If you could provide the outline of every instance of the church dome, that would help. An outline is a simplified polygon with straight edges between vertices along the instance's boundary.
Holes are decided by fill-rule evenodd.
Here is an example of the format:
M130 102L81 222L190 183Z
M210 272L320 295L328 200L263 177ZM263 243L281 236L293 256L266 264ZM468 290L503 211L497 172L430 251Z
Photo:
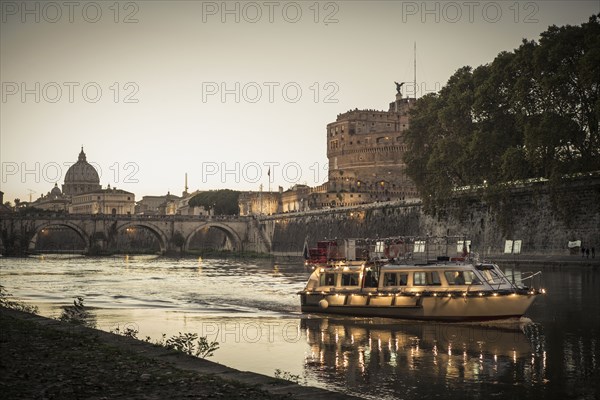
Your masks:
M86 161L86 154L84 153L83 146L79 155L78 161L67 170L63 187L63 193L66 195L73 195L81 193L90 192L101 188L99 176L95 168Z
M61 197L62 195L62 193L60 189L57 185L57 183L55 183L55 185L53 189L51 190L50 195L55 198L57 197Z

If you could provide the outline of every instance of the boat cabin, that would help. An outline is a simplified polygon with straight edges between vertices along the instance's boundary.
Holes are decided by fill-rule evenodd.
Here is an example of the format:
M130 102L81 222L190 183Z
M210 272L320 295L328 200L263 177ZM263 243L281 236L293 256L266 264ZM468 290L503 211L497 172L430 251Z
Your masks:
M497 290L510 289L515 287L495 264L483 264L449 263L448 264L418 265L387 265L379 267L373 267L365 265L357 266L349 266L321 267L316 269L307 283L306 290L326 292L350 292L354 291L377 292L413 292L459 290Z

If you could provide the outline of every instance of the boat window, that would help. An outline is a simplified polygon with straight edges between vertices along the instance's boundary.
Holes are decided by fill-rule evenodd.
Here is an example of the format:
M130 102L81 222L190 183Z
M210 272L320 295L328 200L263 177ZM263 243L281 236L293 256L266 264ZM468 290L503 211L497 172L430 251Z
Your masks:
M417 286L418 285L426 285L426 273L424 272L415 272L413 278L413 285Z
M464 276L465 274L465 278L466 284L475 285L481 285L482 283L479 277L472 271L465 271Z
M384 286L406 286L408 281L408 274L406 273L393 273L389 272L391 273L385 273L384 276Z
M441 283L439 275L437 271L433 271L428 273L428 285L441 285Z
M397 273L385 273L384 276L384 286L397 286Z
M400 273L399 276L400 277L399 281L399 285L402 286L406 286L408 281L408 274L406 273Z
M325 273L320 275L320 286L334 286L335 284L335 274L333 273Z
M437 271L427 272L421 271L419 272L414 272L413 279L413 286L438 285L442 285Z
M496 270L490 269L491 270L487 270L483 271L484 276L489 280L487 281L495 284L498 283L502 283L506 281L503 278L500 274L498 274Z
M344 286L358 286L359 284L359 274L357 273L343 273L342 276L342 280L341 285Z
M481 284L480 280L473 271L445 271L445 276L447 281L449 285L477 285Z
M370 288L374 288L378 287L378 280L375 273L374 274L372 270L367 270L364 280L364 287Z

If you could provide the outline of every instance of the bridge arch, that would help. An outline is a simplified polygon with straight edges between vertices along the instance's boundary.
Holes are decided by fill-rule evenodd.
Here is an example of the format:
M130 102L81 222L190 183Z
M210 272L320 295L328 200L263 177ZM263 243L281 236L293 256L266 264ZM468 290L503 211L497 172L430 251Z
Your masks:
M243 250L243 243L237 232L227 225L222 223L216 222L208 222L198 226L192 230L185 240L184 251L188 251L191 240L197 232L201 231L199 230L214 228L218 229L224 233L232 244L234 249L239 251Z
M83 228L75 224L70 222L65 222L45 221L35 225L34 229L34 233L29 242L28 249L31 250L35 250L39 234L43 229L54 226L65 227L70 229L76 233L80 237L84 243L84 247L83 252L85 253L89 252L90 238Z
M160 248L161 253L165 253L168 249L168 245L169 241L166 234L162 229L155 225L151 223L142 221L128 221L124 223L117 226L117 231L121 231L130 227L140 227L145 228L152 232L155 235L159 242Z

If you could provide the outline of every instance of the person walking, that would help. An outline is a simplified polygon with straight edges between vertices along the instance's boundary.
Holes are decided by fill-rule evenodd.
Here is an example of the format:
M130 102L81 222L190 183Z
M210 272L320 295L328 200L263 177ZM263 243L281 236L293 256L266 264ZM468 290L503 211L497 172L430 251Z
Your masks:
M592 258L595 258L595 247L592 247L591 250Z
M590 250L588 247L586 250L586 258L588 258L589 260Z
M585 247L582 246L581 248L581 252L582 256L580 257L584 258L585 254Z

